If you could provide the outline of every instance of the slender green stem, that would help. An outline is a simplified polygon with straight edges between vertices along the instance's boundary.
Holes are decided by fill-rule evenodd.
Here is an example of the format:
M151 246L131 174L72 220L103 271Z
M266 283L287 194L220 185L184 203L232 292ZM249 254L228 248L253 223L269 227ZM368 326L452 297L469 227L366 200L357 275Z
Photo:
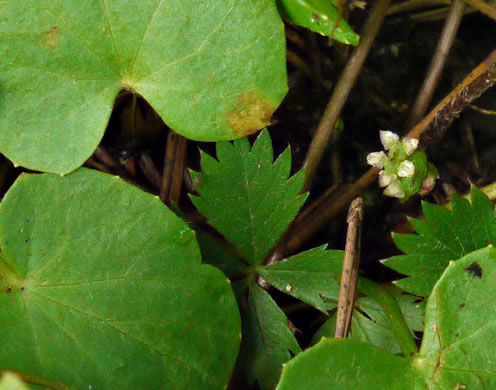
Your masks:
M390 326L399 343L401 350L406 357L411 357L418 352L418 348L399 306L396 300L380 285L371 282L366 285L360 285L362 291L380 304L385 314L389 321Z

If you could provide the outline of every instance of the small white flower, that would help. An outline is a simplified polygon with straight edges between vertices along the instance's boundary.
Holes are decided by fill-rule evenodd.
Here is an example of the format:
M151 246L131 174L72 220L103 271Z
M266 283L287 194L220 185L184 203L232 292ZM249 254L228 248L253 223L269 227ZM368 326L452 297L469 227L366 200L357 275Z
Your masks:
M400 182L396 180L387 186L383 193L387 196L399 198L403 198L405 195L405 193L401 186Z
M399 136L393 132L384 130L380 130L380 138L381 142L385 149L386 150L388 150L395 144L399 141Z
M391 173L386 173L385 171L381 171L379 174L379 187L385 187L392 183L397 178L396 175L395 175Z
M408 160L404 160L400 165L398 168L398 176L403 177L411 177L413 176L415 172L415 168L414 164L410 161Z
M377 168L382 169L387 160L387 155L382 151L378 152L369 153L367 156L367 163Z
M418 139L406 136L402 139L402 143L405 151L408 156L412 154L417 148L419 143L419 141Z

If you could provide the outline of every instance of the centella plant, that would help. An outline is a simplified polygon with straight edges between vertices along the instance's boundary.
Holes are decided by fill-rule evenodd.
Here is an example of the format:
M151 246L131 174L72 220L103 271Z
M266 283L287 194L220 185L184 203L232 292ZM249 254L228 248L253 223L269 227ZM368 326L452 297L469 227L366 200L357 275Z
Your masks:
M390 131L380 130L380 138L382 143L387 154L383 151L370 153L367 157L367 163L381 170L379 174L379 187L385 187L384 195L398 198L402 201L406 201L412 196L418 193L422 196L426 195L433 189L435 182L439 175L435 167L427 159L426 153L418 147L419 140L406 136L401 139L398 135Z

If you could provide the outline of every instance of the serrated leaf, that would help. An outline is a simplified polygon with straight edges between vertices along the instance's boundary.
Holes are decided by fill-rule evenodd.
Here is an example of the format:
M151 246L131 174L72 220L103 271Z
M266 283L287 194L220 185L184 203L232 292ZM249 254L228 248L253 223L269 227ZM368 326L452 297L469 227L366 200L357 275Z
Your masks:
M191 197L194 204L208 219L210 224L226 237L241 253L247 262L253 265L260 264L287 228L306 199L306 195L299 195L304 181L303 170L290 178L291 157L289 148L274 161L270 137L267 131L262 131L251 149L247 139L241 139L233 142L222 142L217 144L217 160L202 152L202 169L197 190L199 197Z
M409 235L398 234L392 235L396 244L406 255L392 257L385 260L383 264L409 277L396 281L397 285L406 291L419 296L425 296L429 295L434 285L448 264L450 260L455 260L477 249L483 248L489 244L496 244L496 220L493 204L481 190L473 185L471 195L471 203L459 195L453 195L451 211L441 206L422 203L426 221L412 219L411 221L418 235L408 234Z
M20 371L78 388L113 389L167 388L188 389L196 388L223 389L227 385L236 357L240 339L240 321L236 302L228 281L216 268L200 264L200 254L193 232L155 197L145 193L115 177L89 170L82 169L64 177L48 174L23 176L14 184L0 205L0 245L2 249L0 263L0 368Z
M20 1L7 0L0 3L0 82L1 94L0 151L16 164L32 169L58 173L68 173L82 164L95 150L103 135L117 94L124 88L145 98L171 129L188 138L206 141L213 141L239 138L257 131L270 123L270 117L287 92L285 39L283 24L273 1L255 0L169 0L127 1L107 0L30 0Z
M401 353L401 348L390 325L390 321L386 316L380 304L368 296L357 300L352 318L351 329L349 338L358 341L377 346L395 354ZM397 302L406 321L411 331L423 331L424 327L425 303L417 303L418 297L407 294L402 294L400 289L389 289L391 294ZM322 337L333 338L335 333L336 316L335 314L325 322L313 337L312 343L316 344Z
M261 390L269 390L274 388L280 376L282 365L290 359L292 355L300 352L300 348L292 332L288 327L288 319L267 292L262 289L256 284L252 284L249 289L248 308L246 315L243 320L243 341L240 353L240 362L250 383L258 382Z
M301 253L270 266L257 268L261 276L276 288L285 293L293 296L315 307L325 313L330 310L336 307L339 294L339 280L341 276L342 263L343 259L343 252L336 250L326 250L326 246L322 246Z
M352 340L342 339L329 340L324 338L320 343L299 355L287 364L284 368L278 390L305 388L312 389L391 389L395 390L428 389L490 389L496 387L496 349L492 343L488 342L496 337L496 305L493 300L496 293L496 249L491 246L478 250L457 261L451 262L434 288L427 302L424 340L419 353L411 359L396 356L379 348Z

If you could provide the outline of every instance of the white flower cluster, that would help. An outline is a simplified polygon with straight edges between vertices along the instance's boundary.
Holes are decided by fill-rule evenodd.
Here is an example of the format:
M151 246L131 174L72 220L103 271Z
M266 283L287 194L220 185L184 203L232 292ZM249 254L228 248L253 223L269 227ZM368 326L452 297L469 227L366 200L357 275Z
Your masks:
M407 159L402 161L395 172L383 170L391 159L384 151L370 153L367 157L367 163L381 170L379 174L379 187L386 187L383 195L400 198L404 198L405 194L398 177L406 178L407 177L412 177L415 173L415 167L413 163ZM396 145L401 143L403 149L407 156L409 156L417 149L419 141L417 139L409 137L405 137L400 141L399 136L391 131L380 130L380 140L386 151L388 151Z

